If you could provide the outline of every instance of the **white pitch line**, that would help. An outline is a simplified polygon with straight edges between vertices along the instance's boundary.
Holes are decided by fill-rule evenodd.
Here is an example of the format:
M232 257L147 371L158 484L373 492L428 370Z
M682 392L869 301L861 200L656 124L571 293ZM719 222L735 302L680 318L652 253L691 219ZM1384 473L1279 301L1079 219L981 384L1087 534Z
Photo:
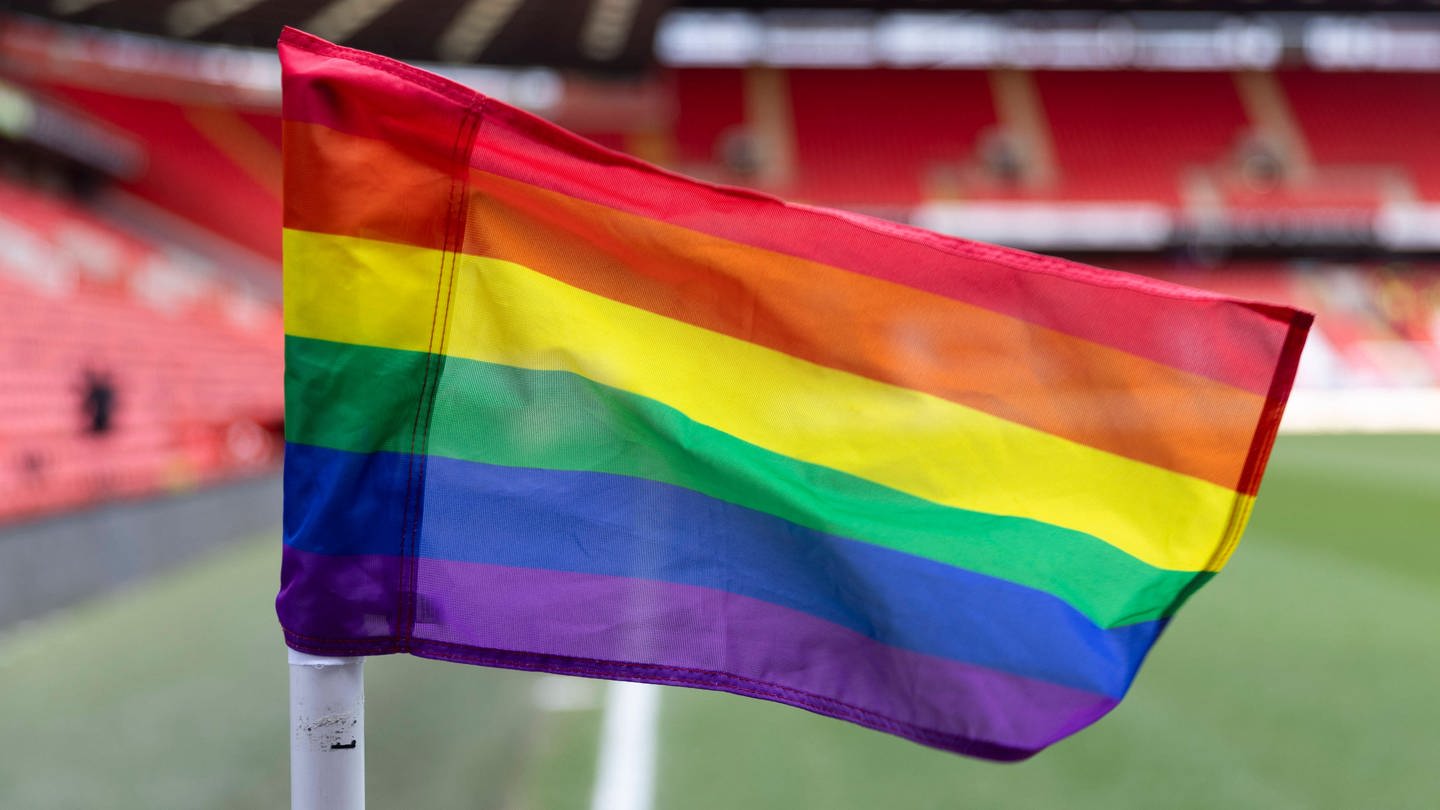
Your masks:
M589 810L650 810L654 798L660 687L651 684L613 682L609 685L602 724L595 785Z

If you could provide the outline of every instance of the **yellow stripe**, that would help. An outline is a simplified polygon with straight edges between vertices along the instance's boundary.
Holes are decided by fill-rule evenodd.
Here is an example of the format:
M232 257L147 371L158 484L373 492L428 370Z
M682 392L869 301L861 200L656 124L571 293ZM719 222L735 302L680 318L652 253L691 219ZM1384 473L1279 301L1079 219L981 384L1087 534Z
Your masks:
M432 329L438 330L437 296L441 283L441 252L359 239L332 237L287 229L283 233L283 303L286 334L424 352L432 350Z
M567 371L668 404L700 422L784 455L836 469L940 503L978 512L1025 517L1087 532L1154 566L1182 570L1216 569L1239 526L1247 497L1215 484L1121 457L919 392L830 369L585 292L511 262L461 255L445 352L451 355L533 369ZM441 254L424 248L286 230L286 326L292 335L391 348L426 351Z

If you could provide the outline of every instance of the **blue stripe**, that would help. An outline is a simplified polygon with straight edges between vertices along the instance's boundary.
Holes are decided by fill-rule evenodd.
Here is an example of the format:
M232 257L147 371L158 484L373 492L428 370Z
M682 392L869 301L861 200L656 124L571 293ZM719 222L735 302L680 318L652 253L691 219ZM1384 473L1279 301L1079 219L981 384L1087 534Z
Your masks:
M669 484L611 474L502 467L435 457L428 460L423 526L418 552L420 557L663 581L727 591L810 614L893 646L960 661L1122 698L1142 660L1166 624L1163 620L1103 630L1059 598L1038 590L870 544L833 536ZM397 453L360 454L293 444L287 446L285 543L302 550L330 554L398 554L409 457Z

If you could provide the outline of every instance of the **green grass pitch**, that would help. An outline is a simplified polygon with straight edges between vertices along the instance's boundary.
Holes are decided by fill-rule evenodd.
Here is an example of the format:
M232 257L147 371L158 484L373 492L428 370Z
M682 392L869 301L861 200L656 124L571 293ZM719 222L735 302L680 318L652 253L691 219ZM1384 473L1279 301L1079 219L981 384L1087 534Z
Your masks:
M1096 726L1022 764L1000 765L959 758L790 708L719 694L668 688L661 708L658 809L789 808L1304 808L1434 808L1440 804L1440 437L1285 437L1278 443L1250 530L1224 573L1193 599L1155 650L1125 703ZM0 808L283 808L287 802L286 665L272 611L279 543L261 537L194 567L0 636ZM370 807L547 810L588 807L599 714L595 707L551 712L535 707L536 676L391 657L367 665Z

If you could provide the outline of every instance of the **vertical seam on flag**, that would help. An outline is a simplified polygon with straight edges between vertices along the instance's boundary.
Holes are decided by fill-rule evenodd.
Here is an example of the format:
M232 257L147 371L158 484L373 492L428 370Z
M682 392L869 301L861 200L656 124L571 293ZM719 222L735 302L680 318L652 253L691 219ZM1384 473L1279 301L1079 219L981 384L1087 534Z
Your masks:
M1296 313L1292 318L1261 416L1237 487L1238 493L1222 543L1217 548L1205 570L1218 571L1232 553L1238 542L1251 513L1265 465L1277 436L1280 423L1297 370L1301 351L1314 317L1307 313Z
M1256 439L1246 460L1237 490L1252 495L1256 494L1292 388L1302 350L1313 321L1313 315L1301 312L1295 314L1280 353L1279 361L1272 377L1270 386L1257 430Z
M451 154L452 174L436 283L436 290L421 388L417 399L409 454L400 543L401 564L399 574L396 631L398 647L406 652L411 649L417 610L417 581L419 535L423 521L424 484L428 458L428 435L440 378L443 372L449 320L460 248L463 244L466 219L465 168L479 128L482 110L479 103L466 104L456 131Z

